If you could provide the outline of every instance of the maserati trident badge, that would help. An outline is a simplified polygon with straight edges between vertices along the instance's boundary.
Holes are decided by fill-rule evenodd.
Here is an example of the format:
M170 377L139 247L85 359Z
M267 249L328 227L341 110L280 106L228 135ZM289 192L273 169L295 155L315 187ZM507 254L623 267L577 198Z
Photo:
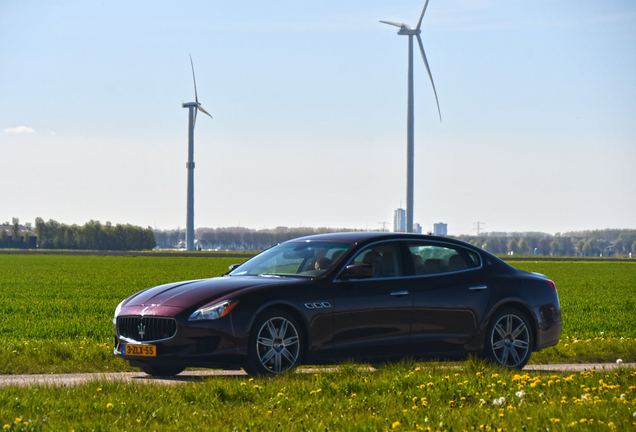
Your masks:
M145 334L145 324L141 323L138 326L138 332L141 339L143 339Z

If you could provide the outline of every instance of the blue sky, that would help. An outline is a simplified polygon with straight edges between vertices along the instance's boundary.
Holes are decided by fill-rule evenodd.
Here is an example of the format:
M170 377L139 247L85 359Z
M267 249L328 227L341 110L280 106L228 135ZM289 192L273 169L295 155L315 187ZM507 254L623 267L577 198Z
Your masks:
M2 0L0 4L0 148L2 157L0 223L18 216L23 223L41 217L79 225L91 219L170 229L185 225L186 198L187 112L180 104L194 99L188 53L194 58L199 100L215 119L199 117L195 135L195 225L204 227L237 226L268 229L279 225L379 228L378 221L392 221L393 210L406 200L406 107L407 37L395 35L397 28L378 23L385 20L417 24L423 1L221 2L26 1ZM437 90L444 123L439 122L433 93L421 58L415 57L415 220L427 228L435 222L447 222L451 234L470 233L476 221L485 222L486 230L563 232L577 229L636 228L636 4L629 1L430 1L422 26L422 37Z

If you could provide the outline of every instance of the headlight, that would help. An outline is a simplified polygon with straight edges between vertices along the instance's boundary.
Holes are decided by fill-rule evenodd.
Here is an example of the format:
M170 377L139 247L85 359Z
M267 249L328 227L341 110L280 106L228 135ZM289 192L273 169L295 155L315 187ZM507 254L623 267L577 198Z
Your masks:
M238 301L227 300L197 310L189 316L189 321L202 320L214 320L222 317L228 314L238 303Z

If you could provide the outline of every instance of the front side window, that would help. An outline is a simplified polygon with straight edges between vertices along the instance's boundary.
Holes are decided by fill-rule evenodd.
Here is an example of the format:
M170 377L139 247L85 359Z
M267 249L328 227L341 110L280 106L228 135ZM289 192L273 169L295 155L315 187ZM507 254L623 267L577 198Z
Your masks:
M288 276L317 277L323 275L333 267L350 247L350 243L315 241L303 242L291 242L281 244L267 250L248 261L229 273L230 276L246 276L250 275L267 276Z
M400 257L396 245L392 243L386 243L382 244L377 244L366 248L356 255L350 264L372 264L374 269L373 277L377 278L398 277L403 275Z
M410 243L408 246L414 269L416 275L425 275L447 273L465 270L481 266L478 254L470 250L452 245L442 245L427 243Z

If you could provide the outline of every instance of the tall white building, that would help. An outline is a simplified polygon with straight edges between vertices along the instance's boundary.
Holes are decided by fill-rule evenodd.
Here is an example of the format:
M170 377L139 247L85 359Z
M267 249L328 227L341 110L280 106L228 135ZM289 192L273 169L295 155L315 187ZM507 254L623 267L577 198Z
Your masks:
M441 223L435 223L433 227L433 234L437 236L447 236L447 223L443 223L439 222Z
M405 209L399 208L395 210L394 214L393 231L396 232L405 232L406 230L406 213Z
M422 234L422 226L418 223L414 223L413 230L414 233L417 233Z

